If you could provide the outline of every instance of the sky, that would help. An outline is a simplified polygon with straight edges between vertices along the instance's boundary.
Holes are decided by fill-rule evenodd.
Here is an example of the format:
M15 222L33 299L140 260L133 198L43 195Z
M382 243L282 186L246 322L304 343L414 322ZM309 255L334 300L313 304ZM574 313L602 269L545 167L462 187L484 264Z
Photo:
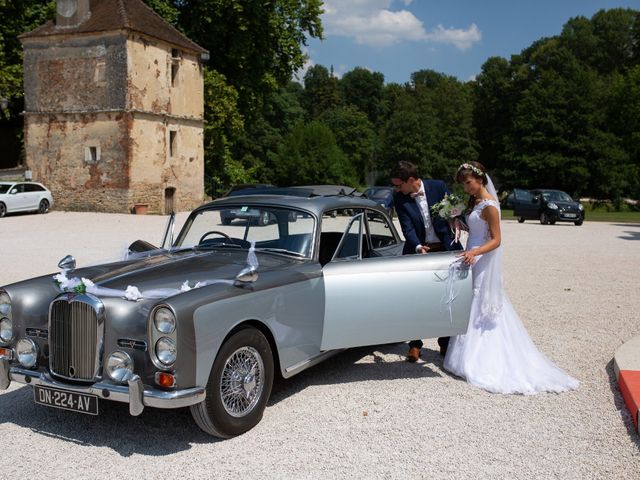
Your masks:
M482 64L491 56L500 56L508 59L541 38L559 34L564 24L572 17L583 16L589 18L600 9L623 8L640 9L640 0L386 0L325 0L322 18L325 40L311 39L306 50L309 60L298 77L303 78L304 72L309 66L318 64L333 68L338 77L358 66L384 74L386 83L404 83L409 81L411 73L424 69L430 69L456 77L462 81L472 80L480 73Z

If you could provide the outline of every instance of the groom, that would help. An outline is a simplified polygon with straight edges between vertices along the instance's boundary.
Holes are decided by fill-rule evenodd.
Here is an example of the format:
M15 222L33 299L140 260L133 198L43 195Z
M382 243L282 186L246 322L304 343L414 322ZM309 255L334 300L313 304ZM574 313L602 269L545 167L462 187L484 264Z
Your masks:
M441 180L420 179L416 166L412 162L400 161L393 169L391 173L391 181L395 189L394 198L394 205L405 239L403 254L426 254L434 252L449 250L461 250L462 246L459 242L455 242L447 222L439 217L433 217L430 212L431 206L440 201L449 193L445 183ZM409 343L407 360L413 362L418 361L423 344L422 340L414 340ZM438 341L441 355L445 355L450 337L440 337Z

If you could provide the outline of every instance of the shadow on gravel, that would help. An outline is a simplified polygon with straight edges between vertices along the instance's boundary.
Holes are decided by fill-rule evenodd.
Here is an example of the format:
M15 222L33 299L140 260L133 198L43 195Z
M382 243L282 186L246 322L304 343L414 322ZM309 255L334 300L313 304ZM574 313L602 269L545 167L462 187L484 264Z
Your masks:
M443 377L442 373L433 369L434 364L442 368L443 359L438 352L426 348L422 349L422 357L423 362L411 363L405 361L405 357L408 347L406 343L361 347L347 350L289 379L280 379L275 382L268 406L272 406L285 399L302 391L310 386L347 383L367 381L386 381L407 378L416 378ZM362 358L373 355L373 363L358 363ZM385 356L398 356L391 361Z
M605 369L609 377L609 385L612 392L616 409L620 412L621 421L624 423L630 438L635 444L638 449L640 449L640 436L634 426L630 413L626 407L624 400L619 389L615 372L613 358L607 365Z
M127 404L103 401L99 403L100 414L96 416L87 415L41 406L34 403L32 389L29 385L0 394L0 425L10 423L29 429L36 434L84 446L108 447L125 458L132 455L163 456L187 450L195 443L215 443L219 440L204 433L194 423L188 409L167 410L148 408L138 417L129 416Z
M22 386L0 394L0 425L12 424L29 429L35 434L83 446L108 447L125 458L133 455L164 456L187 450L194 444L213 444L223 441L202 432L195 424L188 409L167 410L148 408L138 417L130 417L127 404L104 401L99 402L100 415L92 416L41 406L34 403L32 387ZM442 357L434 350L422 349L422 362L411 364L404 360L408 344L396 344L365 347L347 350L324 362L287 380L281 379L275 383L268 407L302 391L310 385L337 384L364 381L381 381L406 378L441 377L441 373L433 369L433 365L442 366ZM373 363L357 363L364 358L373 355Z

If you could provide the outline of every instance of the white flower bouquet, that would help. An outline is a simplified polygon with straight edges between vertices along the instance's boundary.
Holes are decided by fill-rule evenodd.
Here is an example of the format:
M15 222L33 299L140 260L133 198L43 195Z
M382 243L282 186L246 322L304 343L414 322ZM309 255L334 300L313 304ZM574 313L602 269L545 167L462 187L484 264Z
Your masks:
M452 229L455 237L451 243L457 243L460 238L460 234L461 230L466 230L466 226L460 217L463 215L466 205L462 198L455 194L445 194L444 199L430 207L432 215L443 219L448 222Z
M457 217L463 214L466 206L465 202L458 196L454 194L446 194L442 200L431 206L431 212L433 216L438 216L447 221L452 221Z

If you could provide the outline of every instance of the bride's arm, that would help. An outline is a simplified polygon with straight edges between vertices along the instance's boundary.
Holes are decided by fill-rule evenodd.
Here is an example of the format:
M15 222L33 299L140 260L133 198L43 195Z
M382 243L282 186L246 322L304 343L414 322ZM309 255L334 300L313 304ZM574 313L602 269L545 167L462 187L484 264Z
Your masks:
M469 264L474 264L476 256L489 252L499 247L501 242L500 217L497 208L491 205L487 205L481 212L481 217L488 223L490 238L488 241L480 246L464 252L462 255L464 263Z

